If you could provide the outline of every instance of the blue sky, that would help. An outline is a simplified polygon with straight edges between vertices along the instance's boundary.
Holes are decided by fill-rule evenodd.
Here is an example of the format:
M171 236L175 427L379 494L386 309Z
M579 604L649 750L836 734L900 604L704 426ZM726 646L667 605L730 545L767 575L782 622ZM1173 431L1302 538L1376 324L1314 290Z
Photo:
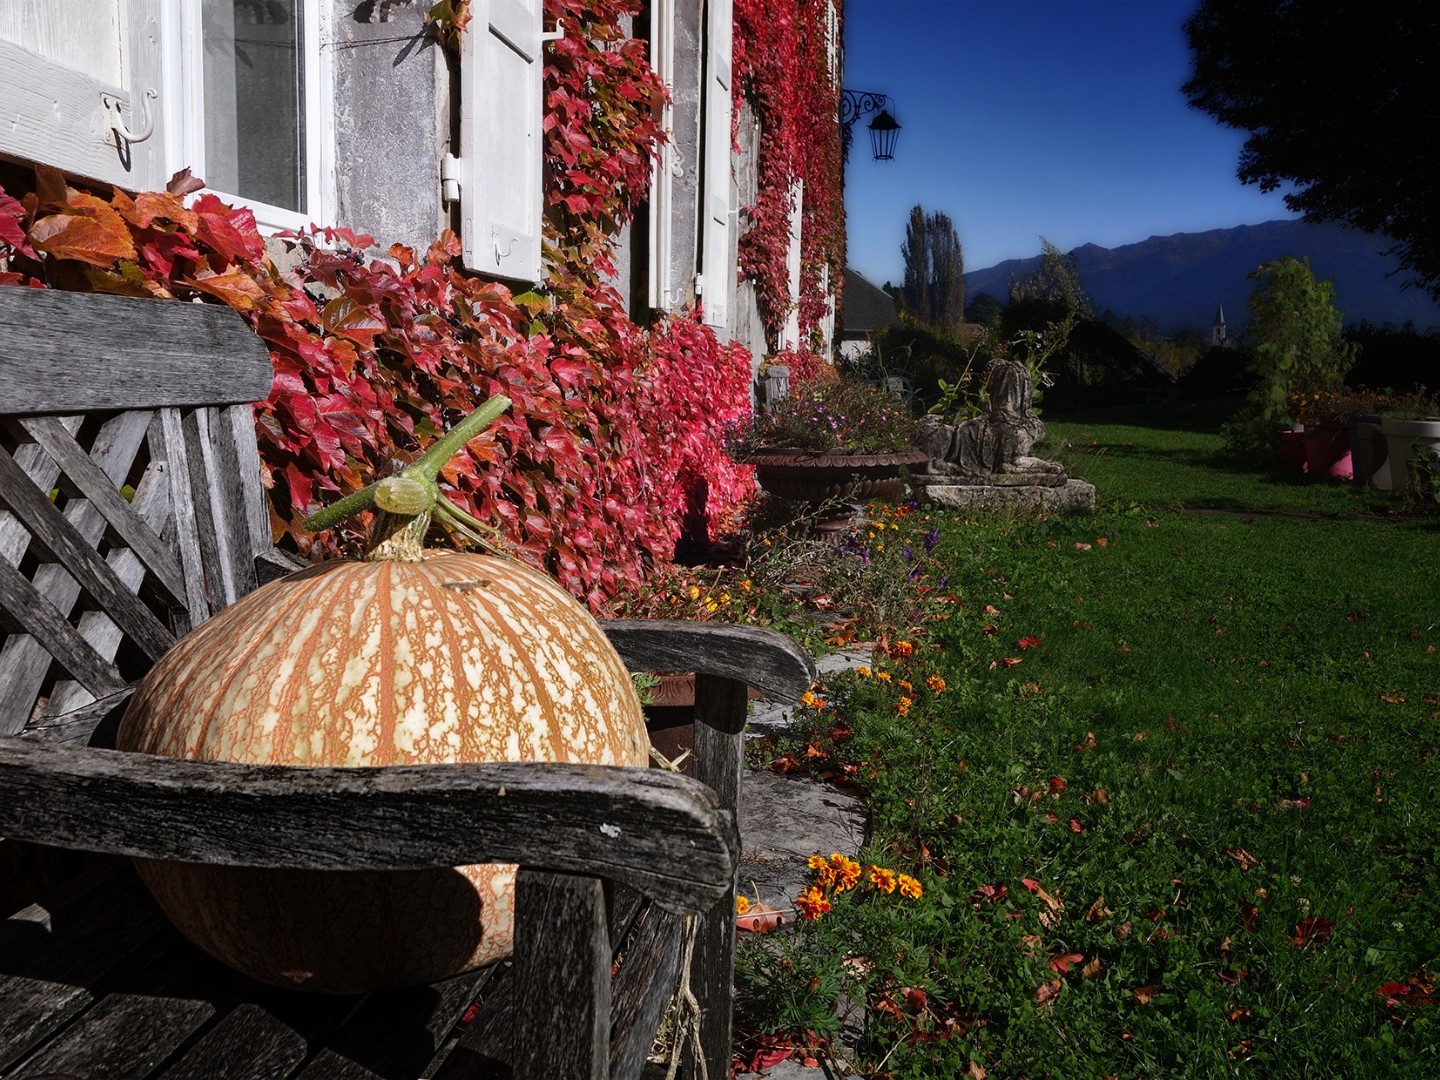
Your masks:
M886 93L902 126L894 161L872 161L865 117L856 125L846 180L849 264L878 284L902 280L904 227L913 204L948 214L956 226L969 270L1039 254L1041 235L1066 252L1089 241L1109 248L1175 232L1193 232L1291 217L1279 192L1266 195L1234 178L1242 136L1188 106L1179 88L1189 74L1189 56L1181 26L1195 6L1194 0L845 0L845 88Z

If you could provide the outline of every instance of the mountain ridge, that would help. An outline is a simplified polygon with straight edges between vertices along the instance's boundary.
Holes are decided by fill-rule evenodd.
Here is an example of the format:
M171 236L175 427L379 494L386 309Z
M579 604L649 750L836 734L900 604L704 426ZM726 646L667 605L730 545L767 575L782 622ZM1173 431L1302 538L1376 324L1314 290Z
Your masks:
M1241 330L1248 318L1248 298L1255 283L1247 276L1265 261L1286 256L1308 257L1317 278L1333 280L1344 321L1402 325L1410 321L1420 330L1440 327L1440 307L1421 288L1402 289L1405 274L1395 256L1383 254L1390 241L1337 224L1281 220L1194 233L1170 234L1111 249L1088 243L1073 250L1083 284L1097 311L1150 320L1167 332L1191 327L1209 334L1218 306L1223 308L1231 334ZM964 274L967 302L986 292L1004 303L1012 277L1022 277L1040 266L1040 255L1027 259L1014 259Z

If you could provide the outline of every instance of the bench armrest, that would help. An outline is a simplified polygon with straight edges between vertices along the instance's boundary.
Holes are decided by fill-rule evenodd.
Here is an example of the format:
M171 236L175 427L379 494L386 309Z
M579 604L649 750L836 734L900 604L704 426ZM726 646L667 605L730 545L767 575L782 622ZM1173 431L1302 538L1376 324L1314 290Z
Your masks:
M795 701L811 687L817 675L813 659L791 637L763 628L673 620L620 619L599 621L602 628L631 671L693 671L698 674L730 679L755 688L775 702L786 703Z
M702 912L730 890L740 852L736 824L705 784L661 770L580 765L495 763L357 768L317 768L188 761L0 736L0 835L65 847L144 858L319 870L399 870L489 862L516 863L531 869L605 877L631 886L671 911Z

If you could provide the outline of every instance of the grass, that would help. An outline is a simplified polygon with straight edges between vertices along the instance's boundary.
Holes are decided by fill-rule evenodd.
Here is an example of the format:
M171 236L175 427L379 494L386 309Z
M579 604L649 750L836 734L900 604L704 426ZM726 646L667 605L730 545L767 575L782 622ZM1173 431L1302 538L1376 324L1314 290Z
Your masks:
M1235 471L1221 460L1214 413L1175 407L1128 418L1098 416L1050 427L1070 470L1097 483L1102 509L1094 518L1043 521L923 515L906 526L940 532L936 552L959 602L930 606L940 616L865 674L834 678L795 740L770 752L859 785L875 822L864 858L917 875L926 895L906 901L861 890L834 897L832 912L787 933L745 941L740 958L743 1025L804 1041L806 1031L835 1037L846 1001L865 1021L853 1053L863 1074L944 1078L983 1068L991 1076L1417 1076L1440 1067L1433 975L1440 971L1440 518L1401 516L1401 499Z

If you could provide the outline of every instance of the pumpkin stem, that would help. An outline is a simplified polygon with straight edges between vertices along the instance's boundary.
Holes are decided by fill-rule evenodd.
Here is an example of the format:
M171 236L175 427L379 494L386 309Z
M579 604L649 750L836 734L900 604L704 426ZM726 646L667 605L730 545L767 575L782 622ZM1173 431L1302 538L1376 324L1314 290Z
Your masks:
M366 548L365 560L419 561L432 515L489 548L477 532L496 532L440 495L437 478L444 464L512 404L507 396L492 396L438 440L428 450L398 474L354 492L308 517L302 525L309 531L323 531L372 508L376 513Z

